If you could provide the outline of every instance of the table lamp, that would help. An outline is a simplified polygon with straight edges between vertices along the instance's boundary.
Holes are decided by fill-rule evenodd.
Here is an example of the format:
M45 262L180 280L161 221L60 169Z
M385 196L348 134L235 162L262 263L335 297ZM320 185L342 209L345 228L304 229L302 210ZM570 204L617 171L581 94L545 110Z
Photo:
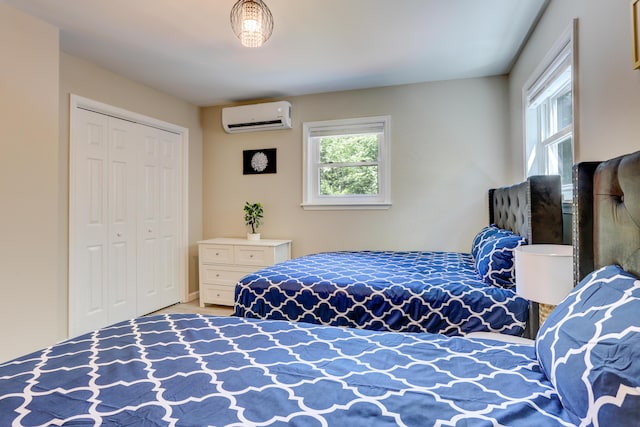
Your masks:
M573 288L573 247L568 245L536 244L517 247L515 253L516 294L539 304L539 324L541 326L555 306L560 303Z

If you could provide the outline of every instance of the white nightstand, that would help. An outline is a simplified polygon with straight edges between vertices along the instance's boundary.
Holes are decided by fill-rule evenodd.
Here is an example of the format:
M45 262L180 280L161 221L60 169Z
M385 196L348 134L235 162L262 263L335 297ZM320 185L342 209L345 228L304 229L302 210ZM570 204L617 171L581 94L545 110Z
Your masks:
M206 303L230 306L234 306L234 292L236 283L244 276L265 267L291 259L291 240L274 240L264 239L253 241L240 238L215 238L198 242L199 248L199 288L200 306L204 307Z

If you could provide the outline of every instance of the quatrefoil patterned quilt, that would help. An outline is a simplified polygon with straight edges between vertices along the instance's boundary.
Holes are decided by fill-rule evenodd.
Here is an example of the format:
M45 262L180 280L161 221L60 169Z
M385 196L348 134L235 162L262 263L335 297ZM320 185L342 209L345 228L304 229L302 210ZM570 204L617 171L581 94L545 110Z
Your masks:
M245 277L235 286L235 316L265 319L281 319L329 325L388 331L440 333L450 335L459 335L476 331L488 331L521 336L528 317L528 301L516 295L514 290L489 285L482 280L470 254L449 252L387 251L323 252L294 259L261 270Z
M554 389L541 371L532 345L519 345L418 333L405 334L332 327L302 323L182 314L138 318L102 329L0 365L0 426L31 426L69 425L80 426L368 426L570 426L570 415L564 410Z

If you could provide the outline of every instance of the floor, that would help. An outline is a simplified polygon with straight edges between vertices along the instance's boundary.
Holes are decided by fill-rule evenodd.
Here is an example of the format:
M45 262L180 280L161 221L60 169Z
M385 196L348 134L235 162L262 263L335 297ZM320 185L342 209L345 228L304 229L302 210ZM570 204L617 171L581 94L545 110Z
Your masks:
M179 303L154 312L150 314L181 313L185 313L206 314L222 316L229 316L233 314L233 307L214 305L206 305L204 308L200 307L198 299L187 303Z

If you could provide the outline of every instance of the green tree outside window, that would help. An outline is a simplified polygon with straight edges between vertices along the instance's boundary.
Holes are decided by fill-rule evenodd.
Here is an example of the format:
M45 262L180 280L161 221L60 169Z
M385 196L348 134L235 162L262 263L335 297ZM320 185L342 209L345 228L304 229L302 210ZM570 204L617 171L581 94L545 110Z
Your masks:
M367 195L378 194L378 139L376 135L363 134L340 136L322 137L320 141L320 195Z

